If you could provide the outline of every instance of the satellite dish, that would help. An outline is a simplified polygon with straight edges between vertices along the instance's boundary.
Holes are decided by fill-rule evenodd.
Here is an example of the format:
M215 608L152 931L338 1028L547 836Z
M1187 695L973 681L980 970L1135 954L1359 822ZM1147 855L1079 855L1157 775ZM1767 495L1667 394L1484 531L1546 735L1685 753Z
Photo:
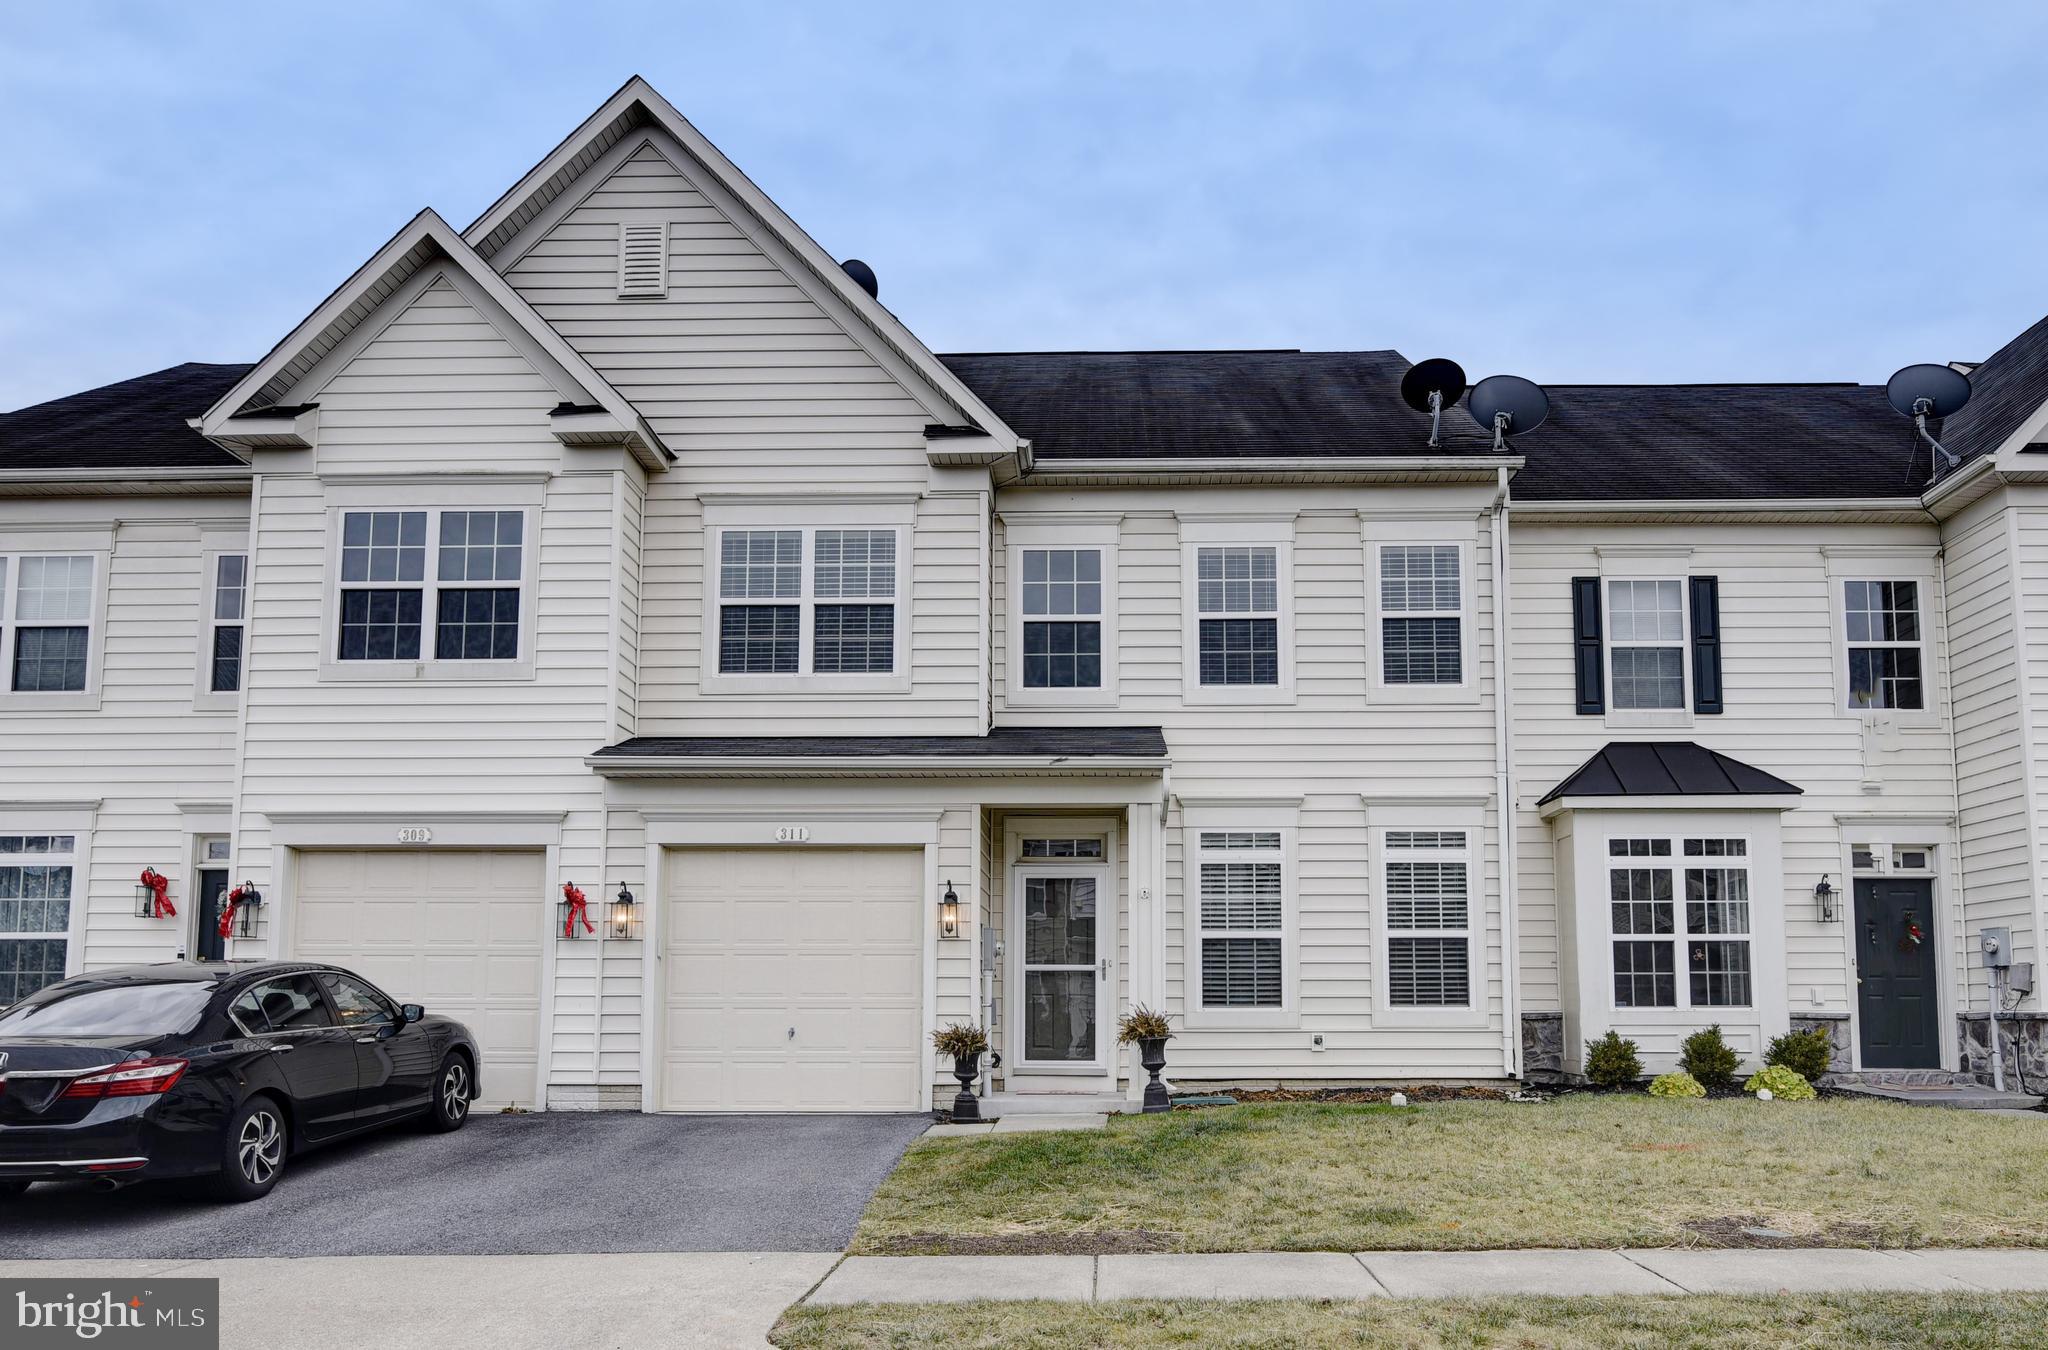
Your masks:
M1507 436L1533 431L1548 418L1550 407L1547 395L1540 386L1524 378L1508 375L1494 375L1481 380L1471 388L1467 403L1468 410L1481 427L1493 431L1495 451L1505 450Z
M1946 365L1923 363L1906 366L1891 377L1886 386L1887 397L1894 410L1906 417L1922 416L1946 417L1960 410L1971 397L1972 387L1968 377Z
M1456 362L1441 358L1431 358L1412 366L1403 376L1400 387L1401 398L1413 409L1431 414L1431 428L1428 445L1433 448L1439 446L1440 420L1443 407L1456 402L1466 388L1466 374Z
M841 263L842 270L867 292L871 297L878 298L878 279L872 268L860 259L848 259Z
M1928 429L1928 417L1942 418L1959 411L1969 400L1973 388L1967 376L1949 366L1931 363L1919 363L1900 369L1888 381L1886 391L1889 404L1899 414L1913 419L1918 436L1927 442L1940 458L1932 462L1930 480L1939 474L1941 460L1952 468L1960 462L1957 456L1946 450Z

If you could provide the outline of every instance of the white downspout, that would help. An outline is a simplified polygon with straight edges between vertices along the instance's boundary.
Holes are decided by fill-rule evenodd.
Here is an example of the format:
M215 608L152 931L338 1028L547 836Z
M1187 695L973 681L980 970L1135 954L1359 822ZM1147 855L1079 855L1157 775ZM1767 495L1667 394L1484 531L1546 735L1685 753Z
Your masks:
M1509 541L1508 537L1509 471L1504 465L1498 471L1499 486L1492 513L1494 687L1496 782L1496 798L1500 835L1499 854L1502 906L1503 1053L1506 1072L1519 1080L1523 1072L1518 990L1519 970L1518 912L1515 887L1517 814L1513 790L1513 759L1511 747L1511 686L1507 620Z

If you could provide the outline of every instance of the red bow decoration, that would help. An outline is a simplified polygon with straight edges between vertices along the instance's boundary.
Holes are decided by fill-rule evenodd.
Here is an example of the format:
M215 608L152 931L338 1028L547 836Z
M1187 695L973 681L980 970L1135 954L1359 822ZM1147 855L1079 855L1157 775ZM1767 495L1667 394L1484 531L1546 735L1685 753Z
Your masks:
M250 886L246 882L227 893L227 907L222 911L217 927L218 935L225 939L232 936L238 909L250 890Z
M595 931L588 917L586 895L572 883L563 883L563 892L567 906L565 916L563 937L573 938L575 924L580 918L586 932Z
M139 878L140 884L153 891L152 918L175 917L177 912L168 897L169 879L150 867L145 867Z

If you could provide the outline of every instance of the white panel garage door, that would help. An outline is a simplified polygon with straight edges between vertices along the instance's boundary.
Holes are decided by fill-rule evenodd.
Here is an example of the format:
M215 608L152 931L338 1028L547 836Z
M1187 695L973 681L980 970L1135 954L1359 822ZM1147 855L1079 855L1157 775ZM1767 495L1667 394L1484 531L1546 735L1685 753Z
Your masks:
M665 861L663 933L666 1018L659 1102L668 1111L902 1111L918 1109L927 1056L922 1031L923 854L920 850L786 849L772 850L671 850Z
M290 921L294 956L355 969L399 1001L418 1003L469 1026L482 1049L483 1104L535 1106L539 1030L545 853L537 851L419 850L415 851L299 851L296 861L295 907Z

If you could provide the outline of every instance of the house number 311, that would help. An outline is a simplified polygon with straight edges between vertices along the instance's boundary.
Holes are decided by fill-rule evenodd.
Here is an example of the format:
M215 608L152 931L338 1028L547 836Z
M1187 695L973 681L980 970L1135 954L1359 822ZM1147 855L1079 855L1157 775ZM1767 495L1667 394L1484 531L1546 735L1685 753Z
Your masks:
M777 843L804 843L810 840L810 829L805 826L782 826L777 828L775 838Z

